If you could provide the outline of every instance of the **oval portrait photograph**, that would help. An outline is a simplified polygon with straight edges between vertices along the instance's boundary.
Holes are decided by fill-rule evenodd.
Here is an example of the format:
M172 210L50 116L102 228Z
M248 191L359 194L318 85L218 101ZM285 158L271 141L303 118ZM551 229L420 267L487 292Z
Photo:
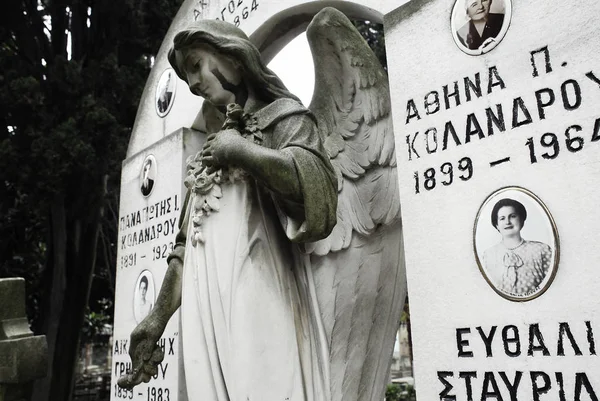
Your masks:
M177 79L174 72L171 68L169 68L163 72L158 82L155 95L155 99L156 111L160 118L168 114L172 106L176 88Z
M511 0L456 0L452 11L451 22L452 35L458 47L464 52L470 55L480 55L488 52L497 46L507 32L510 22L512 10Z
M149 313L153 308L155 300L155 293L153 275L149 270L143 270L137 278L135 288L133 292L134 296L133 308L135 321L139 324Z
M149 155L143 161L141 170L140 175L140 190L143 196L145 197L149 196L152 192L155 183L155 179L157 175L157 163L155 158L153 155Z
M555 223L548 209L538 197L528 190L520 187L504 187L489 195L480 208L474 226L474 249L477 263L482 274L491 287L500 295L512 301L527 301L537 297L547 290L555 276L559 259L559 239Z

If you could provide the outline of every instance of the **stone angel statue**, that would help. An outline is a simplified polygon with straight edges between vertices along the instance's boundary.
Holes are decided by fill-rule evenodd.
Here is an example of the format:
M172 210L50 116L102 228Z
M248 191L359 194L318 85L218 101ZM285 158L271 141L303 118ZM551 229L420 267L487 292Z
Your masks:
M314 97L308 110L264 64L257 49L240 29L223 21L203 20L176 35L168 58L177 74L195 94L205 98L202 112L209 135L201 152L188 161L187 196L174 251L168 258L169 265L155 307L131 334L130 352L133 370L118 381L120 386L129 388L150 380L163 356L157 342L171 316L181 306L181 339L189 400L248 401L313 401L382 400L405 291L400 213L388 84L384 70L348 19L336 9L326 8L314 18L307 32L315 62L316 79Z

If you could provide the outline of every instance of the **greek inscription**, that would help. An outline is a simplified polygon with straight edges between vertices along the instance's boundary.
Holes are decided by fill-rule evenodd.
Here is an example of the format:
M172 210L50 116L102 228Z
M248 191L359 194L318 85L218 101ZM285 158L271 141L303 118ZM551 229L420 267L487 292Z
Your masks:
M473 401L474 389L481 388L481 393L477 400L483 401L490 400L499 401L504 400L503 395L506 391L510 396L510 401L519 401L519 393L526 399L538 401L557 399L561 401L567 401L566 395L570 394L569 400L578 401L598 401L597 390L599 386L598 380L591 380L587 373L579 372L565 380L565 373L559 372L529 371L531 372L516 371L514 375L504 371L487 371L480 373L473 371L437 371L437 376L440 387L439 401L457 400ZM565 390L565 383L571 383L571 388ZM456 395L463 393L466 397Z
M454 169L453 164L449 162L445 162L439 167L439 171L442 173L441 178L437 175L436 177L437 171L434 167L426 169L423 173L423 180L421 184L421 175L417 170L413 174L415 185L415 193L419 194L422 188L428 191L432 190L436 187L438 180L445 186L451 185L454 181ZM472 160L468 157L464 157L457 162L457 169L462 173L457 176L463 181L467 181L473 177L473 165ZM462 331L460 334L457 330L457 341L459 341L459 333L462 337ZM466 356L460 354L462 352L459 348L459 356Z
M437 372L438 379L445 387L439 394L441 401L445 401L456 400L456 395L450 394L450 392L454 387L447 379L448 377L452 377L454 376L453 372L446 372Z
M446 110L466 104L475 99L483 96L481 73L477 72L471 77L467 76L450 84L442 86L441 91L444 102L444 109ZM423 98L421 105L425 115L432 115L441 111L440 90L430 90ZM506 85L499 72L496 66L490 66L487 71L487 94L504 89ZM405 125L413 121L417 121L421 119L421 114L414 99L407 100ZM462 80L462 85L458 84ZM464 102L460 99L464 98Z
M538 371L532 371L530 373L532 385L532 392L534 401L540 401L541 394L547 393L551 389L551 385L550 376L544 372ZM539 379L541 378L542 384Z
M193 13L194 21L196 21L201 17L202 13L202 12L208 5L208 1L206 0L198 0L195 7L194 6Z
M568 78L559 85L540 88L533 92L531 96L516 96L510 104L511 116L505 118L505 110L510 105L499 103L481 110L465 114L461 121L460 117L445 122L442 129L441 124L416 131L406 136L408 160L418 159L426 155L482 140L495 134L502 133L515 129L531 125L538 121L543 121L565 111L569 112L579 109L583 103L586 89L576 78ZM581 125L575 124L565 131L565 146L568 151L574 153L579 152L587 140L594 142L600 140L600 121L594 127L592 136L586 138L579 133ZM473 98L477 92L477 78L473 78L466 87L464 95L457 92L463 87L457 85L444 86L443 91L444 102L450 108L466 99ZM548 133L538 141L530 140L527 145L533 149L532 162L538 157L534 148L541 145L549 150L542 157L551 159L557 157L559 150L555 133ZM424 99L423 113L430 114L440 110L440 95L430 91ZM421 115L413 99L407 103L407 123L421 119ZM490 67L489 74L490 92L496 87L500 90L506 87L503 80L496 78L497 68ZM594 82L599 81L593 73L589 72L585 75Z
M120 217L119 226L119 231L124 231L135 227L142 224L164 216L171 213L178 213L180 209L179 200L179 195L174 195L136 211L125 213L125 215Z
M232 23L236 26L239 27L242 21L246 20L252 13L258 9L259 5L258 0L229 0L225 7L220 10L220 16L215 19Z
M534 50L530 52L530 58L532 69L532 75L534 78L540 76L540 71L537 64L541 64L546 74L552 72L552 66L550 60L550 56L549 51L547 45L538 49ZM539 61L540 57L543 57L543 61L541 63ZM538 61L536 64L536 60Z
M459 375L460 378L464 379L467 398L467 401L473 401L473 397L472 396L473 392L472 387L472 379L478 378L477 377L477 372L473 371L468 371L470 372L460 372Z
M600 379L585 372L570 373L533 370L529 371L480 371L468 370L462 371L440 370L436 372L439 385L439 401L454 400L460 401L508 400L506 394L510 395L510 401L517 401L521 398L542 401L549 399L555 399L559 401L598 401L597 392L600 387ZM487 359L497 356L493 352L502 350L501 343L507 356L543 359L549 356L596 356L592 322L586 321L577 324L570 322L557 322L555 327L559 335L552 338L556 347L556 354L552 355L543 334L548 328L543 329L539 323L528 324L525 331L528 342L528 353L521 353L520 333L517 325L506 325L501 329L497 326L460 327L454 330L458 358L473 358L485 353ZM589 347L588 352L583 350L586 340ZM571 351L566 351L567 346Z
M493 372L485 372L484 375L481 398L482 401L486 400L489 398L494 398L498 400L502 398L500 391Z
M525 144L529 151L530 163L534 164L538 162L538 154L537 143L546 151L540 154L542 158L548 160L556 159L559 155L561 150L561 146L559 138L555 133L544 133L537 142L533 137L528 137ZM575 124L566 128L564 132L564 147L571 153L576 153L584 149L585 143L585 137L579 134L585 130L581 125ZM600 140L600 118L596 118L590 137L590 142L595 142Z

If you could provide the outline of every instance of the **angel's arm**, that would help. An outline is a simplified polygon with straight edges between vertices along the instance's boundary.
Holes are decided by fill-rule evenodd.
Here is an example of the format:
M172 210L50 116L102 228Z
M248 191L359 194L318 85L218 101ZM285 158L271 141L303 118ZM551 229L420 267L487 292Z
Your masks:
M292 155L285 150L271 149L253 143L244 139L237 133L229 131L222 131L208 140L213 141L211 154L215 164L232 166L241 168L278 195L296 202L302 202L303 197Z
M288 237L294 242L304 242L326 237L336 223L337 187L334 172L322 144L315 124L311 118L306 115L292 115L278 122L269 135L271 144L270 149L249 142L234 133L221 132L212 139L211 151L205 153L210 162L241 167L271 191L281 210L295 222L299 229L288 232Z
M179 231L176 237L176 242L173 250L167 259L168 267L158 296L153 309L150 313L162 327L165 327L171 317L181 304L182 279L183 271L183 264L186 242L188 222L188 217L187 212L190 199L190 193L188 190L179 220Z
M270 147L289 154L295 167L296 177L303 198L299 204L293 199L279 196L275 193L275 201L280 211L284 228L289 239L295 242L306 242L324 238L328 236L336 223L337 195L337 183L334 171L327 153L322 143L320 134L314 121L308 114L289 116L276 124L270 137Z

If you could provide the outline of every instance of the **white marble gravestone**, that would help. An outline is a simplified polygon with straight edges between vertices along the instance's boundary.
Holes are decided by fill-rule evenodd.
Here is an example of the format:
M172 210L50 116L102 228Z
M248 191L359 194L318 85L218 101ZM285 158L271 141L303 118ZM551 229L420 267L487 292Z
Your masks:
M513 0L494 0L488 21L490 34L469 31L469 21L465 1L415 0L384 17L401 196L418 400L597 400L600 395L600 359L597 355L600 335L600 273L600 249L594 241L600 230L600 210L597 204L600 175L600 69L600 3L591 0L554 2ZM514 239L519 221L505 225L500 207L500 232L491 224L494 205L504 198L521 203L527 211L520 241L508 247L500 241Z
M131 332L153 307L167 268L166 258L173 248L183 201L184 160L200 147L201 136L189 129L180 129L144 150L124 160L122 174L118 250L115 319L113 344L111 400L124 399L166 401L186 400L181 381L180 367L179 314L175 315L170 321L159 343L163 346L165 357L158 369L158 375L147 384L141 384L131 391L119 388L116 383L117 379L132 367L128 351ZM149 173L144 177L146 169Z

